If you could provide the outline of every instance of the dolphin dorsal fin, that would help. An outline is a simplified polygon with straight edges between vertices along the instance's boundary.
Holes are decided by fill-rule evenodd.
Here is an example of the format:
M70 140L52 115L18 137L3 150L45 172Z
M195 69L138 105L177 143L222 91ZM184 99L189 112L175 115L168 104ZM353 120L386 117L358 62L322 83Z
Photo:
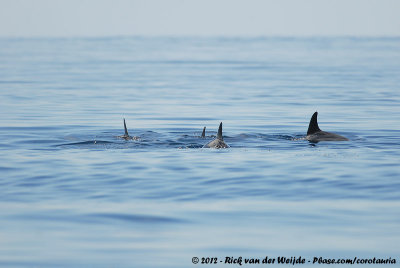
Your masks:
M222 131L222 121L219 126L217 137L218 139L223 140Z
M123 120L124 122L124 126L125 134L123 135L128 136L129 136L125 121L125 117Z
M205 133L206 127L204 127L202 133L201 137L204 138L205 137Z
M310 135L315 133L321 131L321 130L318 125L317 118L318 112L315 112L311 118L309 125L308 132L307 130L307 135Z

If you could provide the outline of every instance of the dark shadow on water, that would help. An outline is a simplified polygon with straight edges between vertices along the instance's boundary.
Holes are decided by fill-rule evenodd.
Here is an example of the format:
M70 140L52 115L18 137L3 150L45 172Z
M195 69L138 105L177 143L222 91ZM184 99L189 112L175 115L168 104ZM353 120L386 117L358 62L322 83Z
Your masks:
M88 141L85 141L81 142L71 143L56 145L57 146L76 146L83 145L100 144L113 144L113 142L97 140L92 140Z
M133 214L111 213L99 213L95 214L91 214L87 215L87 217L94 218L100 220L117 221L121 221L129 223L141 223L145 224L150 223L148 224L165 223L179 223L188 222L185 220L171 217L159 216L147 215Z
M120 213L112 213L104 212L85 214L77 214L67 211L42 211L34 214L14 215L9 216L10 218L23 220L26 221L53 222L68 222L81 224L85 224L89 223L94 224L108 224L113 221L123 222L127 223L136 224L143 224L145 225L150 224L154 225L155 224L180 223L188 223L188 221L184 219L172 217L164 216L152 215Z

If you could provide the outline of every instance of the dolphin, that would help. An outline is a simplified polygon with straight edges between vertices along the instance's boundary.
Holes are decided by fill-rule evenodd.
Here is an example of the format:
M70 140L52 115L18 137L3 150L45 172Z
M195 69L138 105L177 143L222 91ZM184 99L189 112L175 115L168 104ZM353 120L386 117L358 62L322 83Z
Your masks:
M205 138L205 133L206 127L204 127L202 133L201 138Z
M310 121L308 130L305 139L311 142L315 142L316 143L320 141L348 141L349 139L340 135L334 133L326 132L321 130L318 125L317 118L318 112L315 112L312 116Z
M224 142L222 134L222 121L219 126L217 137L217 138L203 146L203 148L214 148L218 149L223 148L229 148L229 146Z
M139 139L139 137L133 136L133 137L129 135L126 125L125 118L123 119L124 125L124 131L125 131L124 135L123 135L117 137L120 138L127 140L135 140Z

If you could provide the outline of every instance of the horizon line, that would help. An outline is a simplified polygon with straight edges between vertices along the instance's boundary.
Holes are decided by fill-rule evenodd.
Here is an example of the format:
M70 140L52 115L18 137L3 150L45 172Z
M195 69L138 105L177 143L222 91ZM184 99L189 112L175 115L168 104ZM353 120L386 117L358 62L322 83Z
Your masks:
M380 35L354 34L339 34L335 35L331 34L327 35L313 34L295 34L291 35L287 34L273 34L269 35L263 34L258 35L242 34L226 34L222 35L218 34L158 34L126 34L86 35L76 34L78 35L0 35L0 39L81 39L91 39L114 38L116 39L121 38L220 38L233 39L237 38L244 39L259 39L282 38L282 39L289 38L309 39L316 38L341 38L348 39L352 38L361 39L371 39L375 38L386 39L395 39L400 38L400 35L396 35L384 34Z

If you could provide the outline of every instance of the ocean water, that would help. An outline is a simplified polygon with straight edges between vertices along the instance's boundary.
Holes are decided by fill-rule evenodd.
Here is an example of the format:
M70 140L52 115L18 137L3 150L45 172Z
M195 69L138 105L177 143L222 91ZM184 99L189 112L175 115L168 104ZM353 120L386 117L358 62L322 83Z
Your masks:
M400 267L400 38L280 38L112 37L106 38L1 38L0 44L0 267L193 267L213 265L217 267L266 267L266 264L225 263L226 258L305 257L307 262L300 267L326 266L313 262L314 258L370 258L397 259L395 264L372 267ZM310 118L315 111L319 112L319 128L346 136L351 141L310 143L304 139ZM223 122L224 139L231 146L227 149L207 149L201 147L215 137L219 122ZM130 135L140 138L128 141L118 138L123 132L123 117L126 121ZM217 264L200 264L206 257L217 258ZM204 125L207 129L205 138L200 137ZM192 257L199 257L199 264L192 264ZM350 267L342 264L329 267Z

